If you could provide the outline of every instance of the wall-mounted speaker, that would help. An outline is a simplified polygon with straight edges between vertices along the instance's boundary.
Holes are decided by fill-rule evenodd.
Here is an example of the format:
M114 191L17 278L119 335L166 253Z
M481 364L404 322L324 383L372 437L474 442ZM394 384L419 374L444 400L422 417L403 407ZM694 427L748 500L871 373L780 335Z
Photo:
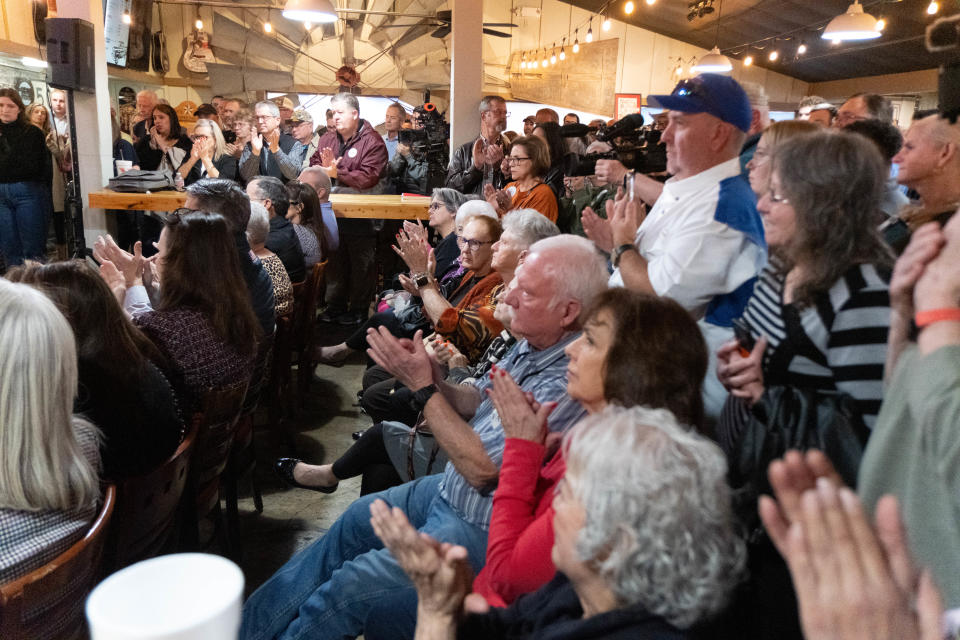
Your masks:
M92 24L83 20L71 18L47 18L45 24L50 83L53 87L91 93L95 93L94 40L94 29Z

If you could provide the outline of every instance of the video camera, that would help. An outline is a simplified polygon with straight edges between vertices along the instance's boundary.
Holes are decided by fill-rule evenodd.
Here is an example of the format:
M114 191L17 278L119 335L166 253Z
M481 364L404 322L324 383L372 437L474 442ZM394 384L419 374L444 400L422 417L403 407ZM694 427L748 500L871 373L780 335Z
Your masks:
M429 160L434 156L445 156L447 152L450 127L445 120L444 113L440 112L430 100L430 93L427 89L424 98L424 104L414 108L414 114L420 123L421 129L402 129L399 133L399 143L407 145L416 158L425 158ZM446 160L442 162L446 167Z
M939 87L938 98L940 115L955 124L960 113L960 54L960 13L954 15L938 19L928 26L926 30L926 47L929 52L947 54L948 59L939 67Z
M660 144L660 132L648 127L644 127L644 117L639 113L628 115L610 126L602 125L596 127L575 123L560 127L560 134L564 137L582 137L592 132L597 140L609 144L614 148L610 151L601 153L593 153L582 156L578 165L570 175L581 176L594 174L597 160L604 159L616 159L629 169L642 173L650 173L664 171L666 167L666 159L665 152Z

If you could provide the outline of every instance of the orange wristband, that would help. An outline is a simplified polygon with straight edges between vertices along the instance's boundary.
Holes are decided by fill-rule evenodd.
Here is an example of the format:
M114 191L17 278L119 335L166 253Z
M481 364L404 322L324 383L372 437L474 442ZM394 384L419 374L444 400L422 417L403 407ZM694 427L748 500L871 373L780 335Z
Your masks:
M960 307L955 308L943 308L917 312L915 316L915 323L918 328L922 328L938 322L947 321L951 321L960 322Z

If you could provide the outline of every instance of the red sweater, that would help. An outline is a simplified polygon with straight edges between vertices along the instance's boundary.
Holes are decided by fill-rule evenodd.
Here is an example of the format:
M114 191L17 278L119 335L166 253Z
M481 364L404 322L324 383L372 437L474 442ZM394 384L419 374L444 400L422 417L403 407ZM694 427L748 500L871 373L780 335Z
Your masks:
M542 464L546 451L542 444L515 438L506 438L498 486L495 493L485 566L474 581L473 591L483 595L491 606L505 607L521 595L535 591L551 580L556 571L551 556L554 538L552 529L554 488L565 473L565 462L559 449L547 464Z

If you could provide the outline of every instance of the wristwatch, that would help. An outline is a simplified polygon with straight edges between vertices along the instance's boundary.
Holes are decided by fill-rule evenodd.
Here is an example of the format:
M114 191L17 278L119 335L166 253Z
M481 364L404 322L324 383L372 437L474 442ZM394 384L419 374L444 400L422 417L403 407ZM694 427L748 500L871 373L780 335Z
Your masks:
M419 413L423 411L430 398L439 390L436 384L431 384L414 392L409 402L410 407L414 412Z
M429 276L426 273L416 274L414 281L418 289L425 287L429 284L430 280Z
M614 249L611 255L611 260L612 264L616 269L619 265L619 262L622 256L625 252L630 250L637 251L636 246L632 243L627 243L619 246Z

